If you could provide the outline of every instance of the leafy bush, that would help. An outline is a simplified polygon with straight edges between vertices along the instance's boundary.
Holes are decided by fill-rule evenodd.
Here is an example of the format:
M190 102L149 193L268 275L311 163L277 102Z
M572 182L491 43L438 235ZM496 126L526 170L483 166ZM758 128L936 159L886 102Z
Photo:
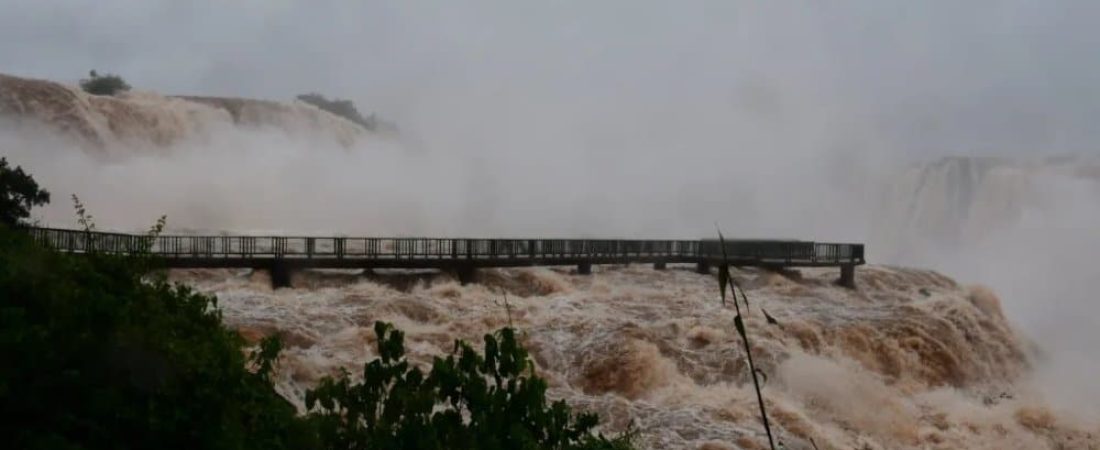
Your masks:
M322 95L317 93L310 93L297 96L298 100L308 103L328 112L345 118L364 127L365 129L374 131L377 127L378 123L374 115L364 118L350 100L334 99L329 100Z
M28 217L32 207L47 204L50 200L50 193L38 187L37 182L20 167L10 168L6 159L0 156L0 224L8 226L15 226Z
M510 327L484 337L484 357L464 342L456 341L454 354L444 358L435 358L430 372L426 375L404 358L403 333L379 321L375 326L379 358L365 365L362 383L352 384L345 373L339 379L325 378L317 389L308 393L306 400L326 448L388 449L395 448L438 449L453 448L476 449L631 449L632 432L613 440L591 433L598 421L597 415L584 413L575 416L563 400L547 405L545 397L547 383L534 374L533 365Z
M224 327L212 297L200 295L182 286L173 286L161 279L143 277L130 260L97 255L79 257L59 254L37 246L26 235L0 226L0 334L0 353L5 357L0 369L0 432L12 448L158 448L170 445L188 448L300 448L313 446L307 424L297 418L295 408L273 390L266 371L249 372L241 350L243 343L237 333ZM271 355L269 351L255 361L261 368Z
M213 299L161 281L143 282L127 261L105 257L69 257L42 250L21 236L5 231L0 242L0 330L0 349L6 360L0 374L0 408L7 419L2 426L16 448L116 448L121 444L137 448L153 448L169 442L194 447L266 448L293 437L286 427L294 425L294 409L266 384L262 374L247 372L239 336L221 326L220 315L212 309Z
M121 91L128 91L132 88L128 83L119 76L112 74L98 75L96 71L92 70L89 74L89 78L80 80L80 86L87 93L95 95L105 95L112 96Z

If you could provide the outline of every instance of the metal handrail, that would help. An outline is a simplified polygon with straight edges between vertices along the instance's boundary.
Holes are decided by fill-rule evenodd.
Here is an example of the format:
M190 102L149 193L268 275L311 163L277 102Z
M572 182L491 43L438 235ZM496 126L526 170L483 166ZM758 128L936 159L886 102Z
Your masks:
M153 255L168 258L265 258L421 260L426 259L470 260L485 259L503 260L516 259L547 261L584 258L627 259L636 257L703 258L717 258L721 256L721 245L715 240L532 239L346 237L287 236L163 235L154 237L121 233L49 228L28 228L29 232L37 241L61 251L76 253L98 252L109 254L130 254L142 249ZM735 240L726 242L727 251L733 263L749 261L779 264L805 263L822 264L836 263L863 264L863 244L797 241Z

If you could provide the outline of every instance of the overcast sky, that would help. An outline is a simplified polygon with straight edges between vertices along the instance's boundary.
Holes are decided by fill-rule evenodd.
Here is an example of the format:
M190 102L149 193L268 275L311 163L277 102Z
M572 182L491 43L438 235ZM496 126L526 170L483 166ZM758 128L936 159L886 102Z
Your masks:
M762 121L783 131L818 126L840 131L817 143L821 147L871 147L897 155L1096 152L1099 130L1092 124L1100 112L1100 2L1090 1L887 1L543 2L205 1L133 0L1 1L0 12L0 72L74 82L92 68L121 74L137 87L165 92L286 99L308 90L354 99L362 110L375 110L411 129L432 133L451 126L469 131L496 123L540 123L551 129L600 129L599 148L614 148L616 131L668 127L676 134L711 134L709 129ZM462 139L463 134L451 129L446 139Z

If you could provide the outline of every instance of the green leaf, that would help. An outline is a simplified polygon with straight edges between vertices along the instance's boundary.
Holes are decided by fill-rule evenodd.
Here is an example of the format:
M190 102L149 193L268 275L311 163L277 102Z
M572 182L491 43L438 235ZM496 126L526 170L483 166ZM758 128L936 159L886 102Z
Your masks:
M768 378L765 372L758 368L754 369L754 371L756 374L762 377L765 385L768 379Z
M765 310L762 307L761 309L767 321L767 323L774 325L780 326L780 323Z
M747 339L745 328L742 318L740 314L737 314L734 319L735 327L740 336L744 339Z

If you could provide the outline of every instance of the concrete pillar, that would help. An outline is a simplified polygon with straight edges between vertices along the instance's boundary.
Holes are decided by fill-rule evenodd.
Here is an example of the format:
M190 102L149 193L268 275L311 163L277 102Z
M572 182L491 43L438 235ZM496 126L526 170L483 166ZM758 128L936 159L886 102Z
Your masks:
M591 274L591 263L580 263L579 265L578 263L577 273L581 275L587 275Z
M698 260L696 268L696 272L700 274L710 274L710 265L709 261L705 260Z
M657 270L663 270L667 269L666 262L661 261L663 262L655 262L654 265L654 269Z
M847 264L841 266L841 274L839 280L836 282L841 286L849 288L855 288L854 265Z
M476 268L471 265L460 265L455 270L455 274L459 281L461 285L466 285L472 283L476 281Z
M273 289L285 288L291 287L291 270L285 263L278 261L274 261L269 269L269 272Z

